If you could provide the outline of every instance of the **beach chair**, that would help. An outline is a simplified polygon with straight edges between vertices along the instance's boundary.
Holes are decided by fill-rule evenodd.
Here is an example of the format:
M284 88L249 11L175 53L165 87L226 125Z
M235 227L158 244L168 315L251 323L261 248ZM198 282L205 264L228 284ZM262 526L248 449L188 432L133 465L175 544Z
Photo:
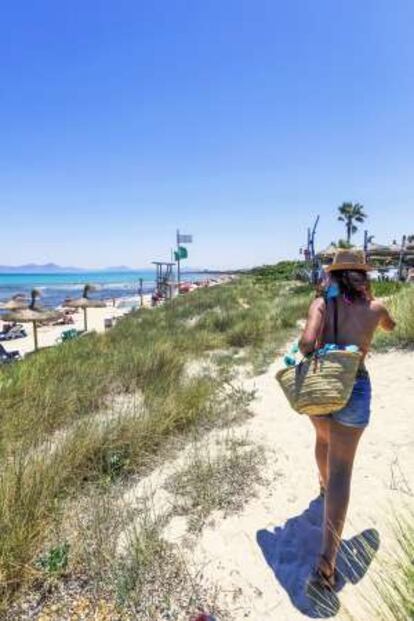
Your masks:
M0 333L0 341L7 341L27 337L27 333L21 324L17 324L12 326L8 329L4 330Z
M22 359L21 358L21 354L17 351L13 351L9 352L5 349L3 345L0 344L0 364L8 363Z
M76 338L82 335L83 331L78 330L74 328L73 329L65 330L61 335L56 341L56 342L61 343L71 341Z

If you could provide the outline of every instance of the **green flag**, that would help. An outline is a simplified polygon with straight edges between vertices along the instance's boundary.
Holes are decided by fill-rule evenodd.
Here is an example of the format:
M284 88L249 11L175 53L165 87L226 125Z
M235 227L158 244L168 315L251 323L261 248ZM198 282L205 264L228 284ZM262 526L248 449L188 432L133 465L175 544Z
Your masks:
M179 246L177 251L174 252L174 256L176 261L188 258L188 252L186 248L182 246Z

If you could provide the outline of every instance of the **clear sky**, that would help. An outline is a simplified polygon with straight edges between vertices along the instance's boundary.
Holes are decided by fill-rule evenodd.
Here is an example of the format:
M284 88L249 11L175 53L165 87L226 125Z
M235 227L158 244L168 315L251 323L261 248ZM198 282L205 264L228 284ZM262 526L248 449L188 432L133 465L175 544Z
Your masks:
M362 202L370 216L367 227L380 243L414 232L414 0L106 0L23 0L1 3L0 34L0 207L2 226L0 264L51 261L88 267L125 264L143 268L154 258L168 257L177 227L195 236L188 265L225 267L254 265L295 256L315 215L321 214L319 246L343 236L342 225L336 221L336 206L346 200Z

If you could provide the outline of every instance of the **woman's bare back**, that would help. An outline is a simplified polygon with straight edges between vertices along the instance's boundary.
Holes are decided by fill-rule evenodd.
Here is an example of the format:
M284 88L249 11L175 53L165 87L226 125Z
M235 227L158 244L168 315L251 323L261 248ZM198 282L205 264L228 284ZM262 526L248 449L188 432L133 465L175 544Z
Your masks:
M357 345L365 355L368 351L376 328L380 327L388 331L393 329L395 324L384 305L379 300L358 300L351 303L346 302L342 295L337 299L338 317L338 332L337 345ZM334 324L334 301L325 302L324 298L317 298L310 306L307 322L300 342L301 350L305 355L314 350L318 338L321 333L322 325L326 318L325 328L322 334L322 343L335 343Z

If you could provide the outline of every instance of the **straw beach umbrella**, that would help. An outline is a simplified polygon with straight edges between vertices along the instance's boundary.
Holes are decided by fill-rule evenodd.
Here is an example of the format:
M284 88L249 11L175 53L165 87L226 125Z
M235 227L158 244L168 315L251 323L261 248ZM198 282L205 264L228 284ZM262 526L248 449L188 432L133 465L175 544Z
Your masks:
M83 309L84 315L84 327L85 333L88 329L87 318L87 308L94 308L105 307L106 305L104 301L89 298L88 296L90 292L95 290L95 287L89 284L86 284L83 290L82 297L72 300L67 300L62 306L72 308L79 309L77 308Z
M333 243L332 243L328 245L328 247L318 252L318 256L325 257L333 257L336 253L338 249L338 247Z
M12 297L12 298L5 302L0 303L0 310L10 311L14 311L29 307L28 306L29 300L30 299L20 294L19 294Z
M40 294L35 288L31 294L31 302L29 306L21 306L15 310L4 315L3 318L8 321L22 322L23 323L30 322L33 324L34 346L36 352L38 349L38 344L37 323L40 321L51 321L57 319L61 316L60 312L53 310L47 310L36 305L36 301Z

